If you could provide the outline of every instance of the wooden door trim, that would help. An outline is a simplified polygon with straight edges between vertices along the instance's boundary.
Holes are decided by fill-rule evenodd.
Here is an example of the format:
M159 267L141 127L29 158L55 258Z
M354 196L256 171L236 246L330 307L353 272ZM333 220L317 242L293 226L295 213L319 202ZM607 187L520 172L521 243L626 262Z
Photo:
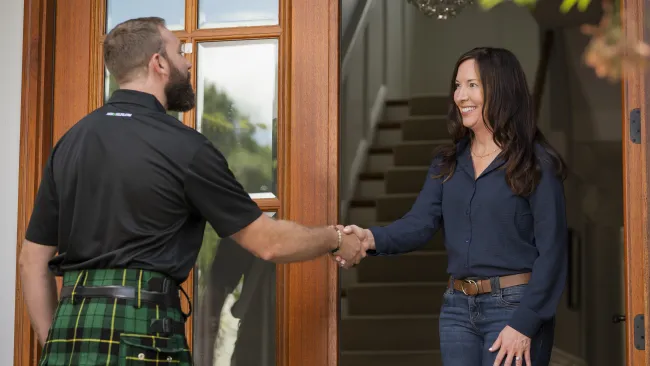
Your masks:
M283 217L308 225L325 225L338 223L339 201L338 189L339 155L339 0L303 0L286 2L290 7L289 23L286 27L291 42L286 51L290 57L289 80L288 84L290 99L288 108L291 142L288 148L287 183L285 194L287 199ZM338 323L339 305L338 268L331 258L324 257L307 262L284 265L279 268L282 288L278 294L284 301L278 318L282 325L278 330L278 338L281 342L277 357L279 365L300 366L306 365L323 366L336 366L338 362Z
M14 334L14 366L35 365L40 349L37 339L32 329L28 313L24 304L18 262L19 255L43 169L51 148L52 138L53 73L54 37L54 0L24 0L21 111L18 210L16 257L15 323Z
M630 68L624 75L622 82L623 158L623 172L625 251L626 333L626 365L631 366L650 365L650 337L645 337L645 351L637 350L634 343L634 317L639 314L645 314L645 330L649 329L650 307L648 300L650 281L648 281L648 253L649 249L648 226L648 180L648 155L650 151L648 147L650 126L647 109L650 105L650 98L647 94L650 81L649 74L640 68ZM644 19L650 0L625 0L621 3L620 10L624 17L623 28L625 35L630 35L640 40L646 39L645 32ZM630 140L630 112L637 107L641 112L641 143L635 143Z

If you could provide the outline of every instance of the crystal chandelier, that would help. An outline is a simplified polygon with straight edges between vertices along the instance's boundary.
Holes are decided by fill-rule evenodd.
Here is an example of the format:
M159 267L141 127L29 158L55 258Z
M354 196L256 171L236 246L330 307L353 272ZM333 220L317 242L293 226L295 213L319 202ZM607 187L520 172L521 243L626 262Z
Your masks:
M444 20L454 17L464 8L469 5L473 4L474 0L406 0L417 8L426 15L437 19Z

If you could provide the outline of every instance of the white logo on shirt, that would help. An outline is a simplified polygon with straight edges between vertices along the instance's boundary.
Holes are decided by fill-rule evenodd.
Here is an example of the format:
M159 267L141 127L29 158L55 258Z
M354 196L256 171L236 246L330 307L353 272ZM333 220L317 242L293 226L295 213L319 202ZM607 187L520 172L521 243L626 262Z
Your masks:
M130 113L121 113L109 112L105 115L111 116L126 117L130 117L133 115Z

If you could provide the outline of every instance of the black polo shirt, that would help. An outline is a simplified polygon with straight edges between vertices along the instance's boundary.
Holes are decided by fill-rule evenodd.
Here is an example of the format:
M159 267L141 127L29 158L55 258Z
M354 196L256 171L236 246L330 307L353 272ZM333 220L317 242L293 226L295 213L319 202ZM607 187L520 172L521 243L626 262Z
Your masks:
M44 245L57 246L59 254L50 261L50 269L59 276L66 270L112 268L137 268L163 272L180 282L184 281L195 264L202 242L206 218L220 237L228 237L250 224L263 213L234 177L224 157L206 137L165 113L165 109L153 95L131 90L117 90L107 103L78 122L58 141L47 162L25 239Z

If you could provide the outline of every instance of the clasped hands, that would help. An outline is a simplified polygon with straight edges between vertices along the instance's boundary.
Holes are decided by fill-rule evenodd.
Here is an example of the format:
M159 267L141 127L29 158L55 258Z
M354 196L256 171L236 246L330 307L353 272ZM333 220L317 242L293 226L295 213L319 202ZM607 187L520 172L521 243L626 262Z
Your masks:
M359 263L362 259L366 257L366 250L375 250L375 245L374 238L370 230L361 228L355 225L351 225L347 226L337 225L337 227L342 233L342 242L339 250L333 253L334 260L338 262L341 267L348 269Z

